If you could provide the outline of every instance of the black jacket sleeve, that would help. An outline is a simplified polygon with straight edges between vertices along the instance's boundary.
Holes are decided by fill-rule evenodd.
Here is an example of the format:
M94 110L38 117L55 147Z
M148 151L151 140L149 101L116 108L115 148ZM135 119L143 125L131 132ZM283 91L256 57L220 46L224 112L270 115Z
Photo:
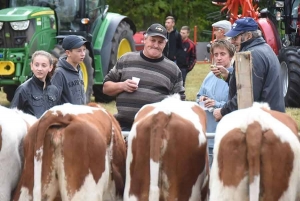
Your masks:
M227 79L226 82L228 82L229 86L229 91L228 100L223 106L221 110L222 117L229 113L233 111L238 109L237 100L237 96L236 81L235 72L235 68L234 68L232 73L229 74Z
M27 102L25 91L24 92L23 88L21 84L16 91L14 97L12 101L11 100L10 108L16 108L20 110L24 111L24 108L26 104L26 100Z

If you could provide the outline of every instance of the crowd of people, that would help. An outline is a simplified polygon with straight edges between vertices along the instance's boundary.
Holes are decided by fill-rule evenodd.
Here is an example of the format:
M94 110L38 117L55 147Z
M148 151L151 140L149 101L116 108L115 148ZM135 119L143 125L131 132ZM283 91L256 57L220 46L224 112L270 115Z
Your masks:
M189 38L190 30L188 26L181 27L180 31L175 30L175 17L169 16L165 20L165 26L155 23L148 28L144 35L144 49L139 52L130 52L123 55L104 78L103 92L108 95L116 97L117 114L115 115L123 130L130 130L134 120L135 115L143 105L160 101L172 94L179 93L182 100L185 100L185 82L187 74L194 68L196 61L196 44ZM211 71L204 80L196 97L196 101L206 109L207 121L207 132L215 133L218 122L222 117L231 112L238 109L235 68L234 60L236 52L251 51L253 66L252 76L253 80L253 91L254 101L261 102L267 102L273 110L285 112L284 100L280 85L280 64L275 54L263 38L258 26L254 19L247 17L236 20L233 25L228 21L222 20L212 24L215 40L211 41L211 53L213 60ZM82 71L79 65L85 57L88 42L84 39L74 35L64 38L62 45L65 51L65 57L60 58L57 63L50 54L44 51L37 51L32 55L31 68L34 76L18 87L11 105L37 117L41 116L43 112L55 105L64 103L81 104L86 104ZM213 141L209 144L213 146Z

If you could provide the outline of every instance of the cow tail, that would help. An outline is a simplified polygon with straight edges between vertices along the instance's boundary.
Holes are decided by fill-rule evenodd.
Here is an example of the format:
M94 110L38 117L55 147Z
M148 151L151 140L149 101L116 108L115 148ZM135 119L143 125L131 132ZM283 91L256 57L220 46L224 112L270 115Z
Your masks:
M161 196L163 201L164 199L165 201L163 192L165 188L167 188L166 184L164 181L164 176L162 170L163 166L162 162L162 158L166 149L166 129L165 129L170 119L170 115L167 115L161 111L153 116L151 125L152 125L150 133L150 185L149 200L153 201L157 201L161 200L160 198ZM160 189L162 190L160 193Z
M38 195L37 196L36 200L41 200L41 189L42 169L43 147L45 141L45 137L50 127L56 126L60 127L65 126L69 124L71 120L71 116L70 115L66 115L62 117L60 116L61 114L56 115L52 115L52 111L45 114L38 120L35 133L35 145L33 151L34 151L33 156L34 154L34 174L38 176L34 176L34 195ZM53 141L53 137L52 135L52 139Z
M260 188L260 164L261 166L260 160L262 141L262 133L261 126L257 123L255 123L248 126L246 133L246 138L247 154L247 158L249 170L248 174L249 182L249 201L257 201L259 200Z

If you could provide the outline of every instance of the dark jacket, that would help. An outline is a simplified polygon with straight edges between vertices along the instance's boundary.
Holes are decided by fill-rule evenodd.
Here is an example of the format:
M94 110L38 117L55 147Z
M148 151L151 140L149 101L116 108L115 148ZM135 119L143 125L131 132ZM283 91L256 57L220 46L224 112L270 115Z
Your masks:
M17 108L22 111L29 114L36 116L38 118L47 110L54 106L59 104L60 99L59 98L59 93L57 87L51 84L49 80L46 80L46 85L45 89L43 89L44 85L44 83L34 76L19 86L15 94L10 106L12 108Z
M195 65L197 60L196 59L196 47L193 41L192 41L188 38L182 42L183 47L183 51L182 55L183 57L183 61L182 65L180 65L180 63L177 64L181 66L182 69L183 68L187 68L189 72L190 71L191 71Z
M167 42L165 47L163 51L164 56L173 61L176 61L177 63L177 59L182 52L183 51L182 42L181 36L175 28L170 32L171 33L167 32L167 36L168 42Z
M285 107L284 100L280 78L280 64L278 59L274 52L271 48L265 41L261 36L257 38L251 39L241 44L241 51L251 51L253 67L252 71L253 87L253 96L255 102L267 102L272 110L276 110L281 112L285 112ZM233 111L238 109L237 100L237 92L236 83L235 68L233 72L230 76L229 81L229 101L222 107L221 112L222 116L223 116Z
M75 104L79 105L86 104L86 98L84 88L83 75L79 65L78 66L76 71L73 66L66 61L66 57L63 58L60 58L57 64L57 68L56 68L51 81L58 89L61 96L61 104L68 103Z

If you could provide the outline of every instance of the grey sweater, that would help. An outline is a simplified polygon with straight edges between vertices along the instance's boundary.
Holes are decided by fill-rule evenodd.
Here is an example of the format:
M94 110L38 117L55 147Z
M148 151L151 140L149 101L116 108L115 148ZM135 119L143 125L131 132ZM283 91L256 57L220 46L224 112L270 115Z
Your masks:
M185 91L183 85L181 71L175 63L163 57L156 59L150 59L144 56L142 52L131 52L122 56L111 71L106 75L104 81L122 82L128 79L132 79L133 76L140 78L138 89L134 93L123 92L117 95L116 100L116 104L118 112L115 116L122 126L123 122L130 125L133 123L135 114L138 112L141 107L147 104L158 102L162 100L169 95L176 93L181 94L181 99L185 99Z

